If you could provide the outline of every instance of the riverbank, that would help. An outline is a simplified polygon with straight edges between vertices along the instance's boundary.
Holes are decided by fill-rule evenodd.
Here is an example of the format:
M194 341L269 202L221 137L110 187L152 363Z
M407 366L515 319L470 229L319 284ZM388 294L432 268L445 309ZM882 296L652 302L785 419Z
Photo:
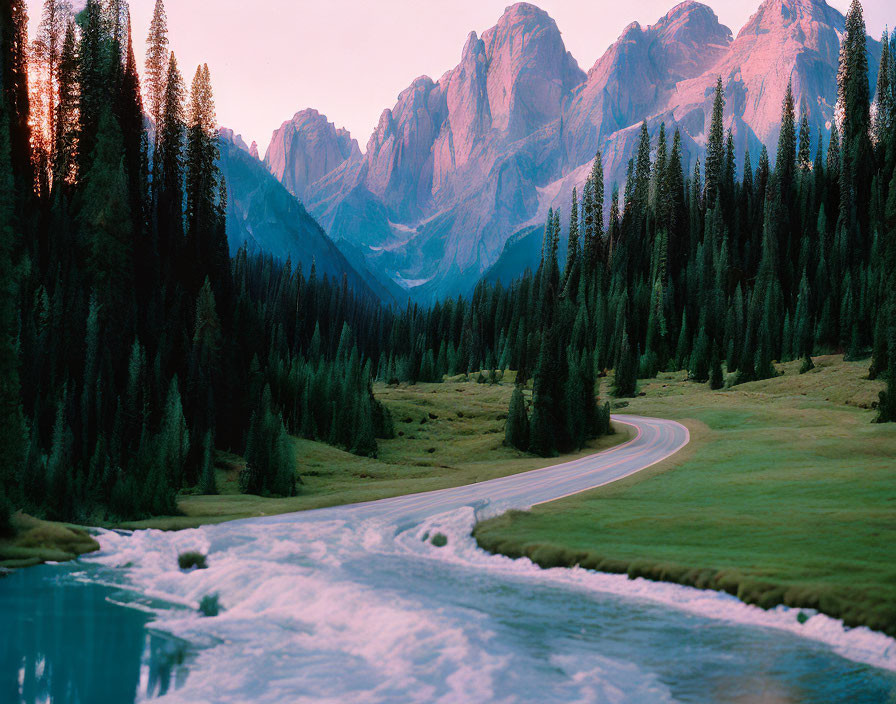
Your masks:
M75 559L80 555L99 550L100 544L90 536L84 528L66 524L44 521L19 512L12 517L13 536L0 539L0 569L5 570L33 566L46 562L63 562Z
M853 626L863 625L896 636L896 567L894 561L896 494L896 425L873 425L871 406L883 384L866 380L867 362L844 363L840 357L820 357L813 372L799 376L799 362L779 366L785 375L717 392L685 381L682 374L665 374L641 385L645 396L632 399L623 412L679 420L691 430L691 445L669 460L613 485L478 524L473 535L482 549L515 557L526 556L543 567L580 565L589 569L730 592L745 602L767 608L780 604L823 612Z
M375 384L374 393L392 412L397 437L379 441L378 459L360 457L322 443L294 438L298 472L302 479L298 497L268 498L238 493L238 477L243 460L234 456L221 457L217 477L218 496L183 495L178 498L178 507L183 515L125 523L119 528L176 530L244 518L273 515L375 500L465 485L545 467L603 451L632 438L630 427L616 424L617 433L590 442L581 452L554 458L539 458L504 446L504 426L514 385L512 371L501 384L489 385L456 378L443 383L393 386Z

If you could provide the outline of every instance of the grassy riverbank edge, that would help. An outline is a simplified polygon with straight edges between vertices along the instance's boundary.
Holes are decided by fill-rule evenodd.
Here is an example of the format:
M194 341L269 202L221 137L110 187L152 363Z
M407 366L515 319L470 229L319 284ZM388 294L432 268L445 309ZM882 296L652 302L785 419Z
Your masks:
M12 519L13 535L0 539L0 570L9 570L33 566L47 562L65 562L75 559L81 555L100 550L100 545L89 533L86 527L41 520L20 512L13 515Z
M818 359L819 371L799 376L796 363L781 365L782 377L713 393L672 374L642 384L645 395L631 401L623 412L678 420L690 429L692 442L678 455L613 485L484 521L476 526L473 535L482 549L513 558L527 558L543 568L579 566L591 570L726 592L765 610L779 605L817 611L842 620L847 627L865 626L896 637L896 569L893 564L896 524L892 519L896 504L896 427L872 425L872 404L881 385L864 379L868 364L828 357Z

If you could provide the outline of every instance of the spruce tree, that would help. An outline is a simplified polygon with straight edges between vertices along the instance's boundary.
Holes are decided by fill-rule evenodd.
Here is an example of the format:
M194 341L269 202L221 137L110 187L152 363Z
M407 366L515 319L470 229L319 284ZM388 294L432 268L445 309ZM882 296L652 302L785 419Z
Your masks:
M115 119L107 107L99 125L96 149L90 160L90 167L85 176L86 185L83 191L83 204L80 217L88 249L88 274L100 306L108 322L109 343L120 352L122 339L132 340L133 331L128 328L132 303L134 269L133 224L126 178L121 160L122 148L121 132Z
M725 153L723 115L725 102L723 85L721 75L717 81L707 145L705 167L705 191L704 200L706 209L710 210L714 207L720 191L725 165Z
M896 354L890 354L889 359L889 367L887 377L887 386L885 391L881 391L879 397L877 423L896 422ZM888 341L889 350L896 350L896 326L891 319L889 328Z
M167 87L169 51L167 20L163 0L155 0L154 9L147 39L145 67L148 113L158 131L165 109Z
M713 349L710 367L709 383L712 390L718 390L724 388L724 377L718 347L715 343Z
M25 445L25 427L22 413L16 337L18 333L18 287L13 257L17 244L14 213L14 190L9 138L9 122L5 104L0 101L0 457L4 458L0 473L0 496L6 497L13 493L15 472L24 457Z
M80 89L78 81L79 64L78 57L78 49L74 21L69 20L66 27L58 68L58 83L55 121L54 149L51 160L54 187L61 188L69 186L76 178L79 124L79 105Z
M104 113L109 107L108 89L113 80L115 64L110 53L108 38L105 32L103 15L100 0L87 0L84 15L78 59L79 72L78 76L79 94L78 112L79 118L78 145L78 168L81 173L87 173L91 164Z
M627 330L623 329L622 337L617 360L614 379L613 394L616 398L625 397L632 397L636 394L639 357L638 350L631 345Z
M217 487L214 458L214 442L212 438L211 430L207 430L204 436L202 444L202 454L200 476L200 492L205 495L215 495L219 493Z
M179 253L183 238L183 216L182 212L184 167L183 147L186 128L184 110L185 89L175 56L172 52L167 63L167 75L160 124L157 130L157 144L154 158L158 163L157 171L158 185L153 187L156 200L157 244L160 259L167 271L172 272L171 265Z
M795 120L795 110L792 83L788 82L783 104L782 115L775 167L775 173L777 177L778 186L784 194L789 194L794 182L794 171L796 166L797 148L797 138Z
M524 398L520 386L516 384L511 398L508 415L505 426L505 444L525 452L529 449L529 421Z
M22 215L34 182L30 149L31 137L27 58L28 43L27 34L27 8L24 0L7 0L0 5L0 88L5 126L6 146L12 180L14 212L17 217Z
M216 267L218 261L216 239L218 235L217 222L217 204L219 189L217 162L219 151L217 144L215 111L208 67L204 65L197 68L192 84L187 126L185 199L186 205L185 217L187 232L187 257L199 278L194 275L194 286L198 287L203 278L209 278L216 293L221 294L225 274Z
M800 173L804 174L808 174L812 169L811 140L811 130L809 125L808 116L804 111L800 121L797 162Z

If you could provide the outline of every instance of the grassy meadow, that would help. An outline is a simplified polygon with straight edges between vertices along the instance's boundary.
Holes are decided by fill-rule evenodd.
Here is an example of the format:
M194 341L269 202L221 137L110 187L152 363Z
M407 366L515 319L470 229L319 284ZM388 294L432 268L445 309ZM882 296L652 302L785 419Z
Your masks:
M483 384L460 377L442 383L393 386L375 384L375 396L386 404L393 416L396 438L379 441L378 459L362 458L326 444L295 438L297 470L302 479L298 496L287 498L266 498L238 493L238 478L242 459L222 454L218 459L217 481L219 496L182 495L177 501L181 516L155 518L122 525L126 528L180 529L241 518L277 514L372 500L463 485L535 469L607 449L632 437L627 426L619 426L618 433L594 441L580 453L560 458L535 458L503 445L504 427L513 387L512 371L498 385Z
M715 392L684 380L684 373L661 374L659 379L641 382L641 396L631 400L622 412L679 420L690 429L692 444L671 459L612 485L478 524L474 535L484 549L514 556L527 556L545 567L576 564L595 569L725 591L766 608L780 604L815 609L843 619L848 625L867 625L896 636L896 425L874 425L872 406L884 384L866 380L868 362L845 362L839 357L819 357L814 371L799 376L800 361L779 366L783 376Z

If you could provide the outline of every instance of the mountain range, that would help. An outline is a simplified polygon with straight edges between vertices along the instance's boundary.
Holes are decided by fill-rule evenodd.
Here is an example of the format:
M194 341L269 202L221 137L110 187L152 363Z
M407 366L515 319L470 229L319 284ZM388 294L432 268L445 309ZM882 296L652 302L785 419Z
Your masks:
M572 186L582 186L599 149L607 179L622 185L644 120L654 138L661 123L681 133L687 168L691 168L705 146L715 86L721 76L726 98L726 126L734 135L739 163L749 147L755 165L763 143L774 157L785 87L791 81L798 109L806 114L816 137L829 133L837 97L836 76L844 16L821 0L766 0L735 37L709 6L686 0L648 27L632 22L586 74L565 48L559 28L547 13L530 3L509 6L493 28L468 35L459 63L436 80L421 75L400 93L394 106L384 110L363 154L356 140L315 110L303 110L273 133L263 165L314 217L351 263L354 273L387 297L425 301L469 291L484 274L507 281L537 263L543 221L549 207L559 208L566 220ZM867 39L873 87L880 53L879 43ZM263 228L252 226L258 246L266 248ZM237 195L234 207L249 212Z

